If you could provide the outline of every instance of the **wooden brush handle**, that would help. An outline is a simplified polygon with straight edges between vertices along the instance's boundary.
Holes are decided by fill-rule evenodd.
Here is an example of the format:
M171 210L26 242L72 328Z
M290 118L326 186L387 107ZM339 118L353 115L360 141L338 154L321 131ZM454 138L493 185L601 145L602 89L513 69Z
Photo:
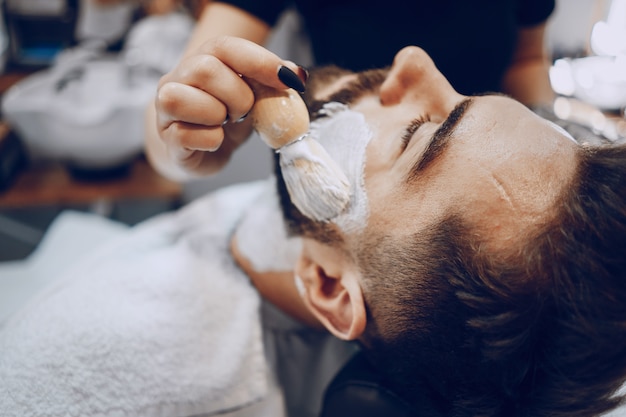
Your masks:
M255 95L255 103L250 113L254 129L258 132L265 143L273 149L279 149L304 135L309 130L309 121L308 110L299 94L294 89L280 90L263 85L252 80L248 80Z

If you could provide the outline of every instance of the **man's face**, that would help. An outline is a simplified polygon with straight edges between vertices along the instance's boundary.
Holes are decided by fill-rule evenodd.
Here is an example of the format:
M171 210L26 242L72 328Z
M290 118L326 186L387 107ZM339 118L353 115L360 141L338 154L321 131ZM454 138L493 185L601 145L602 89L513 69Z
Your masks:
M420 49L412 47L401 51L380 87L349 104L351 110L362 114L372 134L366 148L363 169L364 185L368 208L367 229L397 236L412 235L439 220L446 214L458 213L474 226L483 239L495 248L515 246L516 238L546 217L560 192L570 181L576 168L576 144L563 133L516 101L500 95L469 97L458 94L436 68L430 58ZM343 89L350 89L350 82L356 79L356 74L345 74L314 90L315 98L324 101Z

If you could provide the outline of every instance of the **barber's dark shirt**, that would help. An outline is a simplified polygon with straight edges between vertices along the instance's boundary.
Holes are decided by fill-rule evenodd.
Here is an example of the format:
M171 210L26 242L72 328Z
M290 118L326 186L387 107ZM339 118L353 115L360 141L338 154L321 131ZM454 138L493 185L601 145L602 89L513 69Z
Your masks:
M300 12L310 37L316 64L332 63L348 69L359 70L384 67L390 65L396 52L406 45L416 45L425 49L434 60L439 69L459 92L466 94L499 91L503 75L509 65L516 43L516 35L518 27L528 27L544 22L554 9L556 0L313 0L220 0L246 10L271 25L275 23L283 10L294 3Z

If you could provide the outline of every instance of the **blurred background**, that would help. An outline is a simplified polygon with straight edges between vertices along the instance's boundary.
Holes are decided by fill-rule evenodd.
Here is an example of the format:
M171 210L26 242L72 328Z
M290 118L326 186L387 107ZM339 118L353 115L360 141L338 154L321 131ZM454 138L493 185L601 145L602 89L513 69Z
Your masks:
M143 111L152 99L159 78L173 67L180 55L192 28L195 14L204 1L161 0L0 0L0 261L23 259L34 250L53 219L63 210L76 210L95 213L131 225L162 212L174 209L210 191L228 184L267 177L271 170L271 153L261 141L251 138L235 155L228 167L216 176L182 185L164 179L152 170L143 156ZM623 140L626 135L626 0L557 0L557 7L549 23L546 45L553 59L550 75L552 85L558 97L552 110L559 118L579 125L611 141ZM283 16L268 46L280 55L306 66L311 64L311 57L296 12L290 11Z

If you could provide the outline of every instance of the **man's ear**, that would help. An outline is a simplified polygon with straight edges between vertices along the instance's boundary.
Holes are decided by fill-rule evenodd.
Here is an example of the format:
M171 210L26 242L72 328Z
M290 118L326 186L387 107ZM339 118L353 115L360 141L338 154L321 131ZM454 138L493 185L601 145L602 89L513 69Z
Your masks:
M342 251L309 239L306 239L296 270L297 275L301 278L305 289L303 296L304 301L315 316L329 331L337 337L344 340L354 340L361 336L365 328L366 322L365 308L358 269L349 256Z

